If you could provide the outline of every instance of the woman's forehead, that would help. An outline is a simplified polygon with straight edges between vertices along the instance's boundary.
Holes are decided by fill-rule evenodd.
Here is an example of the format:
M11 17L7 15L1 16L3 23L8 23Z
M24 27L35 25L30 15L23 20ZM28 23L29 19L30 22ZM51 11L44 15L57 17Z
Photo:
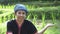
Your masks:
M26 13L26 12L22 10L18 10L17 12L22 12Z

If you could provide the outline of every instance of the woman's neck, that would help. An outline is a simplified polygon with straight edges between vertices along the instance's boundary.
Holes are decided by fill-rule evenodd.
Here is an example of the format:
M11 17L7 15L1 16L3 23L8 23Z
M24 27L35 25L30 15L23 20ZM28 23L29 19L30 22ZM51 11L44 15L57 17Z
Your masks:
M22 24L24 21L24 19L19 19L17 18L16 20L18 24Z

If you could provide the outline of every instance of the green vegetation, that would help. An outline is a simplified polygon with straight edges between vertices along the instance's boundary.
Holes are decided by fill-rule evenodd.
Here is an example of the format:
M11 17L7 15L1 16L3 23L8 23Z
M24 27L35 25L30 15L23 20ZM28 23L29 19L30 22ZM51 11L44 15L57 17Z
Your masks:
M57 0L54 1L54 2L53 1L51 2L50 1L49 2L47 1L46 2L45 1L43 2L39 0L39 2L36 1L33 3L33 1L32 2L21 2L22 4L25 4L29 12L28 13L26 19L31 21L36 27L38 31L42 29L46 25L46 23L52 23L56 25L54 27L51 27L47 29L44 34L60 34L59 30L60 31L60 26L59 25L60 25L59 21L60 22L60 5L59 4L60 4L60 2L58 2L56 3L55 1ZM0 34L6 34L6 21L13 19L15 18L14 13L13 13L14 11L13 10L15 5L13 3L12 5L8 4L8 5L4 5L4 4L2 4L0 5ZM10 0L9 0L10 1ZM13 1L13 0L12 1ZM55 2L55 3L54 3Z

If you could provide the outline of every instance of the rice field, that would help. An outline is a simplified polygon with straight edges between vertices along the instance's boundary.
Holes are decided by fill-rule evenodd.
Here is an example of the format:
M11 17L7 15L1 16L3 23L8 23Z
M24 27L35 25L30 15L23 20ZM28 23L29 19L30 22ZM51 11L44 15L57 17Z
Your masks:
M26 19L29 20L34 24L39 32L48 23L52 23L56 25L47 29L44 34L60 34L59 30L60 31L60 26L59 26L60 25L60 6L58 6L56 7L54 6L54 7L34 7L34 6L29 6L29 5L26 5L27 8L28 8L28 11L30 11ZM6 18L5 16L10 16L12 12L12 15L14 10L13 10L15 5L12 5L10 6L8 5L8 6L0 5L0 11L1 13L0 13L0 34L6 34L6 21L10 20L14 18L14 14L12 18L8 17ZM44 13L44 12L51 12L51 15L48 16L47 18L50 16L52 16L51 19L46 19L46 13ZM1 17L3 16L4 17L4 21L3 22L1 22L2 21ZM54 14L55 11L57 11L58 13ZM40 12L43 12L41 16ZM56 16L59 18L57 19ZM55 17L54 15L56 15ZM7 18L9 19L7 20ZM35 11L35 13L34 12ZM2 14L4 14L2 15ZM33 13L34 13L34 14ZM39 13L39 14L38 13ZM54 15L53 14L54 14ZM57 14L57 15L56 15Z

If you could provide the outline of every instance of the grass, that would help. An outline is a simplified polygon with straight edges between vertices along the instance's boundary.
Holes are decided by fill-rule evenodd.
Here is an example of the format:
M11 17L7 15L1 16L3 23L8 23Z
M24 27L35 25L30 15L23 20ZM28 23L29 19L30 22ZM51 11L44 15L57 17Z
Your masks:
M54 24L57 24L54 27L51 27L47 29L44 34L60 34L59 30L60 31L60 26L59 27L60 23L59 23L60 21L55 19L55 16L53 15L53 13L51 14L52 19L51 20L45 20L45 17L46 16L45 13L42 13L42 19L41 20L40 19L39 20L37 19L38 18L38 15L33 13L32 14L30 14L27 16L27 20L29 20L32 16L31 15L33 15L33 19L31 21L36 27L38 31L40 30L46 25L46 23L54 23ZM39 11L45 11L46 12L51 10L51 12L56 10L60 11L60 6L58 6L56 7L54 6L54 7L37 7L37 8L33 6L29 6L29 5L27 5L28 10L30 10L32 12L34 9L35 11L39 10ZM7 22L5 21L3 22L3 23L0 23L0 25L1 27L0 27L0 34L6 34L6 23L4 23L4 22ZM7 10L7 11L12 11L11 13L13 12L13 7L14 7L14 5L10 6L8 5L8 6L5 6L3 5L3 6L0 5L0 10L5 10L6 11ZM7 13L5 13L1 15L0 13L0 17L2 16L6 16L7 15L11 17L9 14L10 14L10 12ZM0 18L0 22L1 22L1 18ZM6 20L6 18L3 19ZM9 18L9 21L11 18ZM31 10L32 10L32 11ZM58 15L59 16L59 15ZM40 17L39 17L40 18Z
M54 21L56 22L55 25L56 26L50 27L46 30L44 34L60 34L59 30L60 31L59 21L60 22L59 20ZM43 26L42 27L43 24L42 22L42 25L38 25L35 25L38 31L40 31L43 27ZM52 22L52 20L45 20L47 23ZM45 22L45 25L44 26L47 24Z
M6 23L0 23L0 34L6 34Z
M3 22L7 21L6 21L11 19L11 17L14 17L14 15L11 16L11 14L13 14L13 12L6 12L6 13L0 14L0 23L2 23L2 19L3 19ZM7 19L7 18L9 18ZM3 18L2 18L3 17Z
M60 22L59 20L54 21L56 22L54 27L47 28L49 29L44 33L51 34L60 34L59 32L60 28L59 23L60 25L59 21Z

